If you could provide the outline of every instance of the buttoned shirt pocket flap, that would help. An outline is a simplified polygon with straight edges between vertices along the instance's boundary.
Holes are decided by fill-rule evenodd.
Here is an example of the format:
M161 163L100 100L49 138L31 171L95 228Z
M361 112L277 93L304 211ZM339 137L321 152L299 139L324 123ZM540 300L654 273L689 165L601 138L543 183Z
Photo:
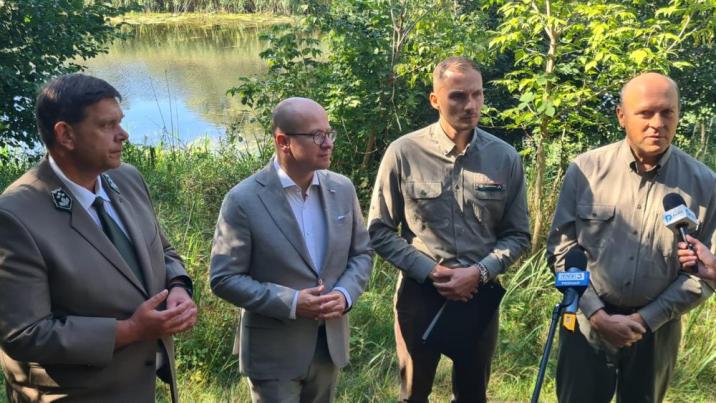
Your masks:
M577 215L580 219L584 220L595 221L605 221L609 220L614 217L615 209L615 205L599 204L579 204L577 207Z
M611 234L613 227L612 222L615 215L615 205L597 204L579 204L577 207L577 215L578 219L576 220L577 238L578 243L583 247L591 254L595 254L597 249L602 249L611 238Z
M502 184L494 183L475 183L475 197L479 199L486 200L504 200L506 195L506 186Z
M414 199L433 199L439 197L442 191L442 182L409 182L407 188L407 192L410 197Z

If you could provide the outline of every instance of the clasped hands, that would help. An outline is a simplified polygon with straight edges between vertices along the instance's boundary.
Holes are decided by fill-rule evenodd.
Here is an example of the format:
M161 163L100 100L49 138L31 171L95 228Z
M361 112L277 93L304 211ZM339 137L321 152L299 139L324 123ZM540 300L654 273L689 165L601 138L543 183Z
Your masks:
M613 314L613 315L608 314L604 309L600 309L589 318L592 328L611 344L617 348L628 347L642 339L647 330L646 324L639 313L635 313L628 315Z
M190 330L196 324L198 309L184 288L176 287L170 291L165 289L142 303L135 311L129 319L118 321L114 347L118 348L135 342L153 340ZM165 310L156 310L163 301L167 302Z
M446 299L456 301L466 302L473 298L477 292L480 282L480 271L474 266L466 267L450 268L437 264L430 273L429 276L438 292Z
M301 317L318 320L326 320L338 318L344 314L347 304L345 297L340 291L332 291L322 295L326 287L322 284L315 287L300 290L298 296L296 311L296 315Z
M642 317L637 313L629 315L609 315L602 309L591 316L589 320L594 330L598 332L603 338L616 347L628 347L640 340L646 332L646 325ZM716 258L704 244L694 237L687 235L687 241L692 244L694 250L690 250L685 242L679 242L678 258L683 267L697 267L696 275L704 279L716 281Z

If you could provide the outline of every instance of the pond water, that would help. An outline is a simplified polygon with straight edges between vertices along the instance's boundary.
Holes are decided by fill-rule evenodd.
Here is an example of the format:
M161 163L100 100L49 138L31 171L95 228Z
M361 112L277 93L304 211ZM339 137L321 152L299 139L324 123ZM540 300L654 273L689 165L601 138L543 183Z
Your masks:
M87 67L86 72L104 79L117 88L123 98L122 105L125 115L123 126L129 132L131 142L153 144L178 140L182 144L187 144L200 137L216 138L224 134L228 123L240 119L245 110L237 97L226 96L226 91L237 84L240 76L263 74L266 70L266 66L259 56L265 45L258 37L262 28L237 23L229 25L202 26L181 24L162 24L126 25L121 28L129 35L124 39L115 41L109 48L109 52L80 63Z

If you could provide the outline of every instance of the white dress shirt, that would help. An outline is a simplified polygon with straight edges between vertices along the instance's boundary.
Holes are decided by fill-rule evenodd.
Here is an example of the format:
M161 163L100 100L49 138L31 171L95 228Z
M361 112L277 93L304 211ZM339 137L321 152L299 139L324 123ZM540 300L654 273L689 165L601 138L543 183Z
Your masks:
M102 184L101 178L98 175L95 185L94 193L88 190L82 186L72 181L66 176L53 158L49 156L49 163L52 170L60 179L70 191L76 200L89 215L101 230L101 223L97 212L92 205L96 198L99 197L104 201L104 207L108 214L118 225L127 237L127 239L131 239L122 221L113 206L111 201Z
M274 157L273 163L287 199L302 234L312 262L319 274L323 263L327 246L327 223L321 200L319 189L320 183L315 171L311 183L305 194L279 165L278 160ZM346 309L353 305L348 291L340 286L333 289L342 293L346 300ZM293 299L290 318L295 319L299 292L297 291Z

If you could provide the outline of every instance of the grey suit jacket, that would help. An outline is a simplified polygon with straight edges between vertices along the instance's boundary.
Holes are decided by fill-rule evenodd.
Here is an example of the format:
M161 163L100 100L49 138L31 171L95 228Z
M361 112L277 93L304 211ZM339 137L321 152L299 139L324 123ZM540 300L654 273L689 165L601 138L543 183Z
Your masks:
M269 163L263 170L239 183L225 197L218 220L211 255L211 286L216 295L244 309L237 333L235 347L240 346L240 369L252 379L292 379L305 374L314 353L319 325L318 321L302 318L290 319L291 304L296 290L317 286L319 277L329 290L340 286L347 290L354 305L364 288L372 270L372 254L360 207L352 183L345 177L329 171L318 171L322 205L326 216L328 241L322 269L314 267L293 214L273 165ZM348 363L349 347L349 328L347 314L340 318L326 321L327 342L331 357L336 366L343 367Z
M134 167L124 164L117 169L106 172L103 183L134 244L147 286L142 285L104 234L78 202L55 199L52 192L59 188L72 198L71 193L54 173L46 159L7 188L0 199L0 359L12 401L51 401L62 397L79 402L154 402L157 349L166 349L167 361L161 372L171 384L173 398L177 397L174 373L173 344L171 339L133 343L114 352L116 322L130 317L141 303L164 288L171 278L186 275L180 258L166 240L159 226L143 179Z

